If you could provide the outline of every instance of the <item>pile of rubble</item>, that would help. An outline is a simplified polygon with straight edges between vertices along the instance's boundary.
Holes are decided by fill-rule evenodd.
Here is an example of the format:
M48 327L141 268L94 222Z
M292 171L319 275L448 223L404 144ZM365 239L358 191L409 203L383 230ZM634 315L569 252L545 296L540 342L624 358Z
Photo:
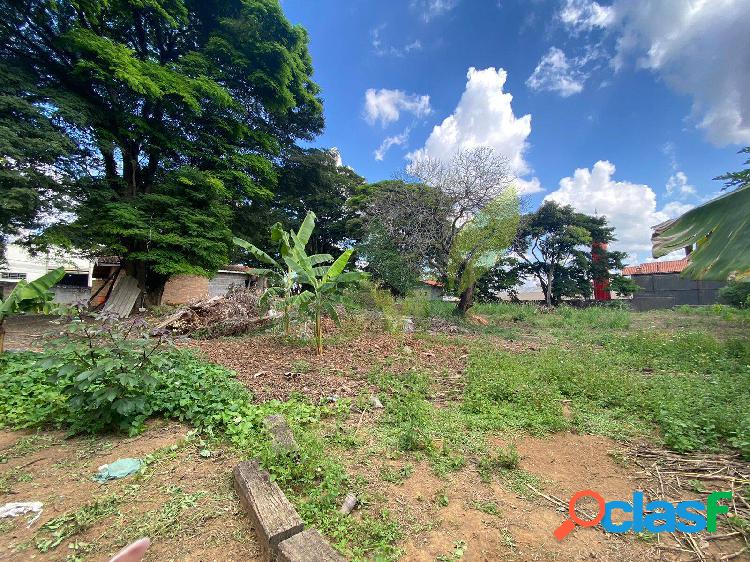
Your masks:
M208 337L230 336L244 334L252 329L270 322L275 316L271 313L262 316L258 305L259 295L254 291L246 289L232 289L225 297L218 296L183 306L156 325L154 331L166 330L175 335L186 335Z

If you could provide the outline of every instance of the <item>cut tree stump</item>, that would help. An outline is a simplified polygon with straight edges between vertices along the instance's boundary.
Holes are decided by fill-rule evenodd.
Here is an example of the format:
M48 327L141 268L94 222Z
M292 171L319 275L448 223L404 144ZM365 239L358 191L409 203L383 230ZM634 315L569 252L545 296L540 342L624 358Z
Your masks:
M317 530L313 529L309 529L285 540L279 545L278 554L278 562L344 562L347 560L333 549Z
M287 423L283 415L280 414L268 415L264 420L264 425L271 437L272 443L272 447L275 453L280 454L293 453L298 451L299 447L290 428Z
M257 461L252 460L239 463L234 470L234 476L235 488L243 505L247 509L253 526L257 533L264 560L273 561L277 554L279 543L301 532L304 527L302 520L294 508L276 483L271 481L267 472L261 470Z

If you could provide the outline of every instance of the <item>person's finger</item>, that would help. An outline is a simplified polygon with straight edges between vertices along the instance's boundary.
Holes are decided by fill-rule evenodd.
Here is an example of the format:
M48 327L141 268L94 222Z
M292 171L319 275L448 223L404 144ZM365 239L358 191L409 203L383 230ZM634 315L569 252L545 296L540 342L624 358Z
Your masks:
M140 562L142 559L146 551L150 547L151 543L150 538L144 537L130 544L124 548L113 557L109 562Z

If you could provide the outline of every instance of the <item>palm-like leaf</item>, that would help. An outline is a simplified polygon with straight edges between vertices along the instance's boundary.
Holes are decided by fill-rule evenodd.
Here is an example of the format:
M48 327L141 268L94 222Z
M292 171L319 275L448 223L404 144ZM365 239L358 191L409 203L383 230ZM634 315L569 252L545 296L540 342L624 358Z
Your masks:
M328 254L316 254L309 257L312 265L318 265L322 263L326 263L334 261L333 255Z
M324 275L322 279L323 283L334 280L342 273L353 253L353 249L348 249L337 258Z
M41 277L31 282L20 281L4 301L0 301L0 321L12 313L19 311L37 311L42 309L45 304L52 300L53 296L49 290L65 276L65 269L61 267L47 273Z
M280 265L264 251L252 244L240 238L233 237L234 244L250 252L254 258L262 263L276 267Z
M306 216L297 233L296 236L297 241L302 245L302 247L306 246L311 236L314 229L316 215L311 211L309 211Z
M654 257L659 257L697 242L697 249L691 253L690 262L682 274L692 279L725 280L734 273L737 280L745 280L750 278L750 209L750 184L721 196L689 211L680 217L656 226L652 239Z

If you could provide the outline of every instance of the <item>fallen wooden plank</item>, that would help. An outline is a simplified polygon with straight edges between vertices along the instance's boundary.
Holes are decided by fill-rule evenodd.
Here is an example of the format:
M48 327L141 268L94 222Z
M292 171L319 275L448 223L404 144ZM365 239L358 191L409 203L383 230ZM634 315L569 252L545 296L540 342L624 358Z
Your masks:
M141 292L136 279L129 275L123 270L116 278L111 291L103 307L104 312L113 314L121 318L124 318L129 316Z
M271 437L273 450L278 454L283 454L297 452L299 447L290 428L287 423L283 415L280 414L268 415L264 420L264 425Z
M332 548L316 529L308 529L285 540L279 545L278 554L278 562L345 562L345 558Z
M248 512L252 525L256 531L264 560L272 561L276 558L279 543L300 532L304 529L303 521L276 483L271 481L267 472L261 470L257 461L252 460L239 463L234 470L234 476L235 488L243 505Z

